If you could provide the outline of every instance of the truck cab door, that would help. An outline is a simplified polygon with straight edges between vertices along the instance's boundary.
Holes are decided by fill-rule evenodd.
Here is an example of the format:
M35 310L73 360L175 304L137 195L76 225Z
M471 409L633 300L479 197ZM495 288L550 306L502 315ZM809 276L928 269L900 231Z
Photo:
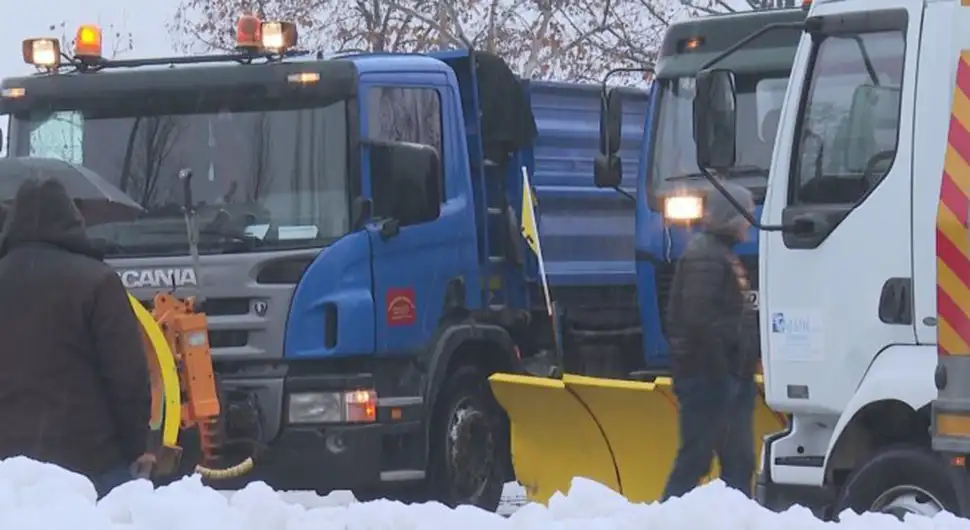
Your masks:
M773 182L763 215L765 223L797 224L811 229L803 232L765 233L762 237L762 310L764 357L769 373L767 395L769 405L782 411L837 415L853 395L876 354L891 344L912 344L915 340L912 306L911 214L913 101L916 93L918 44L906 36L919 34L922 9L902 0L885 0L874 11L869 4L857 11L847 11L844 3L818 4L811 14L821 22L819 34L803 36L789 89L771 173Z
M936 344L939 334L945 334L959 342L967 342L962 308L953 315L958 322L940 322L937 318L938 291L946 292L947 298L941 298L945 310L959 309L966 299L964 295L968 240L966 196L970 190L965 161L970 159L966 132L969 127L965 94L970 94L970 32L965 30L970 22L970 7L952 3L930 3L925 10L920 44L921 54L913 138L913 250L915 301L914 315L918 341L924 344ZM940 289L937 284L938 268L941 274ZM941 192L947 198L940 204ZM949 344L940 344L945 350Z
M469 221L457 200L447 201L446 160L455 159L453 136L445 133L447 97L453 97L443 76L420 74L420 82L405 84L396 76L393 81L363 76L361 94L363 123L362 166L369 175L372 221L366 226L372 250L373 292L375 312L375 349L378 354L414 354L427 347L441 321L450 299L463 300L464 290L454 288L467 266L475 267L473 223L470 239L462 236Z

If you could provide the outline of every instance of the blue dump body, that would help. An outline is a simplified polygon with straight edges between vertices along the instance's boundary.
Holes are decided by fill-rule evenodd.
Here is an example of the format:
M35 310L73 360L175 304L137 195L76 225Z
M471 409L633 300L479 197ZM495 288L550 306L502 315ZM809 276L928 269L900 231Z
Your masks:
M539 132L532 151L535 165L532 179L540 206L540 233L547 273L552 287L566 286L634 285L636 280L633 262L635 209L632 203L612 190L602 190L592 185L593 161L598 149L601 88L597 86L542 82L527 83ZM639 98L633 97L625 100L624 117L631 126L624 128L620 152L631 193L635 185L640 140L643 134L648 96L644 93Z

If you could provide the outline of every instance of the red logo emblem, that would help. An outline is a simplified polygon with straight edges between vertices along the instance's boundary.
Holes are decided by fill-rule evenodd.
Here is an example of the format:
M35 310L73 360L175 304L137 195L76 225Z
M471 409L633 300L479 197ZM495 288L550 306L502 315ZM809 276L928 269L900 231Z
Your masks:
M416 309L415 296L413 288L389 288L386 293L386 302L387 324L390 326L409 325L414 323L416 319Z

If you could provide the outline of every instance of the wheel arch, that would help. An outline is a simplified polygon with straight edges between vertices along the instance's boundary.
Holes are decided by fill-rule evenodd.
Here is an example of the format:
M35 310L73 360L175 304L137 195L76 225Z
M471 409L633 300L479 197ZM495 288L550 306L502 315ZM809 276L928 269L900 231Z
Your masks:
M449 326L440 333L430 356L427 383L424 390L424 401L426 405L425 438L425 454L430 451L430 431L437 406L437 398L448 375L458 366L469 364L480 368L486 377L493 373L506 371L511 372L517 371L520 362L516 347L511 337L505 329L499 326L475 323L466 323Z
M901 441L929 443L929 406L937 394L933 378L936 365L936 350L931 346L893 346L884 350L874 359L835 427L826 453L825 468L825 482L839 481L839 474L851 469L875 449Z

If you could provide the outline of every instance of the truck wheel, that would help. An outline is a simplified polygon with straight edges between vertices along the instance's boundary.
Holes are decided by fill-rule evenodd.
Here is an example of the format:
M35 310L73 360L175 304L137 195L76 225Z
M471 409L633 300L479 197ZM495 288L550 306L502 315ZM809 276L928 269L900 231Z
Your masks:
M907 514L912 513L931 517L942 511L956 512L958 505L958 495L948 467L940 456L924 448L913 446L893 446L880 451L850 474L837 497L832 515L835 519L844 509L851 509L857 513L870 512L888 513L901 519Z
M465 365L455 370L444 383L438 398L431 431L430 480L437 499L450 506L469 504L494 512L499 504L504 485L504 452L508 446L504 415L491 393L485 376L474 367Z

